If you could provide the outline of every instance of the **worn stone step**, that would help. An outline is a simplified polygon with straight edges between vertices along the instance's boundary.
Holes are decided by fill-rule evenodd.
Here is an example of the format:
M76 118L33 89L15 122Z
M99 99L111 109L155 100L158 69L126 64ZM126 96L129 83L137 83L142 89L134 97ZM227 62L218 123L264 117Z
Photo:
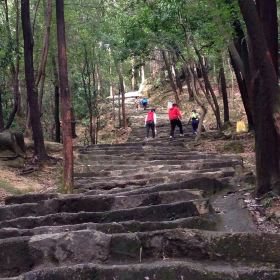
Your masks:
M89 159L94 161L99 165L103 163L112 162L122 163L131 162L132 160L136 163L143 161L144 163L148 163L150 161L170 161L174 160L179 161L193 161L198 160L196 161L205 160L214 160L218 157L217 156L211 155L193 155L195 154L190 155L186 154L184 155L180 154L180 155L170 153L170 154L166 155L162 155L158 154L154 155L152 154L134 155L130 154L124 155L97 155L91 154L85 155L81 155L79 159L81 161L88 161ZM224 161L227 159L223 159L221 156L217 158L222 161Z
M109 181L107 180L103 180L92 182L89 180L77 180L75 187L78 191L81 190L92 190L97 189L110 190L114 188L125 188L129 186L149 186L166 183L177 182L189 180L197 178L206 177L220 179L225 177L234 176L235 172L234 168L220 168L222 169L214 170L216 169L199 170L181 174L171 175L165 174L162 176L157 176L149 178L142 179L138 179L132 178L129 180L121 180L123 179Z
M5 204L8 205L12 204L31 203L36 203L40 201L51 199L58 197L58 194L56 193L30 193L28 194L19 195L13 196L9 196L5 198Z
M280 234L230 233L216 233L204 231L181 229L159 231L119 234L106 234L92 230L84 230L65 233L47 234L30 237L12 238L0 241L0 277L16 276L24 272L44 266L61 266L67 264L74 264L94 262L99 263L109 262L115 264L126 264L130 262L135 262L168 259L188 258L199 261L224 261L233 263L238 261L248 264L258 263L260 265L268 264L277 266L279 262L280 254L278 249L280 245Z
M93 264L89 264L70 266L70 265L57 268L52 268L35 271L23 274L21 277L6 279L9 280L67 280L90 280L88 279L109 280L115 279L120 280L152 280L280 280L280 270L264 266L262 267L247 266L244 264L234 264L223 262L197 262L189 260L162 260L160 261L146 262L133 264L115 265Z
M45 234L50 234L68 232L72 231L87 230L95 230L100 231L104 233L111 234L116 233L139 232L153 231L160 230L168 229L185 228L194 229L211 230L215 230L216 226L217 219L216 215L210 214L200 215L202 216L183 218L175 220L158 222L155 221L151 222L140 222L135 220L123 222L101 223L86 223L70 225L54 226L47 226L37 227L30 229L8 228L0 229L0 239L5 239L15 237L27 236L31 236Z
M202 192L205 196L213 195L229 187L229 185L221 180L218 180L214 178L204 177L198 177L200 178L195 178L188 180L181 181L176 183L170 183L162 184L151 186L140 186L136 188L135 186L128 186L125 188L116 188L105 192L108 194L132 195L139 194L145 194L158 192L163 191L185 190L198 192L198 190ZM88 194L93 193L99 193L99 190L88 192Z
M126 174L111 174L110 179L111 181L118 180L125 180L129 181L135 179L144 179L144 178L148 179L156 177L163 177L169 175L166 171L170 171L171 175L175 177L181 175L185 174L186 175L195 172L195 173L200 172L205 173L203 172L208 172L223 171L227 169L222 167L221 168L214 166L212 167L210 164L210 168L205 169L193 168L176 168L172 169L172 167L165 170L164 169L156 170L152 170L152 172L150 172L143 170L143 172L139 171L135 173L131 172L129 172ZM96 176L81 176L78 174L76 174L75 179L79 182L85 181L88 182L97 182L101 180L107 179L107 175L103 176L98 176L99 174Z
M84 161L89 160L94 160L98 159L99 162L109 162L107 161L118 162L129 161L129 162L133 160L137 163L137 162L144 161L145 162L154 160L155 161L159 160L158 161L162 160L163 161L167 161L176 159L181 160L194 160L209 159L213 159L217 158L220 159L227 158L221 156L209 154L192 154L178 155L175 153L170 152L172 153L164 155L156 154L154 155L149 153L141 155L126 154L120 155L95 155L94 153L84 154L80 155L79 159Z
M91 196L73 195L63 196L60 198L46 200L39 203L29 203L16 205L0 206L0 221L15 219L21 217L36 216L40 216L58 213L97 212L134 208L144 206L164 204L192 201L196 199L200 199L203 197L198 193L191 192L187 190L176 190L174 191L163 192L126 196L122 195L118 196L113 195L97 196Z
M208 213L212 210L210 205L208 199L204 199L200 200L196 200L187 202L182 202L158 205L146 206L134 208L102 212L88 212L70 213L62 212L64 213L49 214L42 216L34 216L22 217L0 222L0 229L11 227L16 228L29 229L41 226L76 224L86 223L90 222L97 223L104 223L119 222L133 220L144 222L151 221L166 221L189 217L197 216Z
M128 173L137 172L143 170L148 172L152 172L155 170L166 170L170 171L174 170L202 169L222 167L238 166L243 166L243 161L239 159L227 159L223 160L217 159L209 159L205 160L190 160L172 165L154 165L148 164L126 165L120 165L104 164L100 166L82 165L76 166L75 171L75 176L82 176L87 177L94 176L109 176L110 174L117 173L121 174Z

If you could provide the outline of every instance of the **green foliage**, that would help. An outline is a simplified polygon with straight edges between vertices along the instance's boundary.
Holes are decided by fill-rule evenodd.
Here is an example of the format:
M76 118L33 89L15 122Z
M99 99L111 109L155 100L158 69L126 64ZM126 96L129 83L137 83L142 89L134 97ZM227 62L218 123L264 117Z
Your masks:
M67 41L69 79L72 93L72 101L77 119L89 120L90 106L94 117L100 116L101 112L100 104L109 96L110 86L114 86L114 90L118 94L118 76L115 67L116 62L121 62L127 91L131 91L132 62L136 72L151 59L152 54L155 49L164 49L179 56L176 63L179 69L185 62L182 58L193 63L197 60L192 47L194 42L204 55L207 55L209 71L213 71L213 64L218 64L232 37L232 23L235 18L240 18L237 1L215 0L121 0L84 0L67 0L65 4L65 14ZM11 33L11 38L9 36L2 2L0 6L0 30L2 37L0 44L0 83L3 93L4 116L6 121L13 104L13 94L11 88L12 79L11 72L11 62L15 62L16 46L15 36L16 12L14 1L9 1L9 21ZM47 62L45 86L44 84L43 115L42 119L47 133L51 138L53 123L54 99L54 71L51 58L57 56L55 6L53 2L53 12L49 58ZM45 30L45 1L31 0L31 18L34 29L34 52L35 72L36 76L41 55ZM23 53L21 27L20 29L20 80L23 98L25 102ZM155 81L155 85L160 85L160 79ZM24 110L26 114L26 107L24 102Z

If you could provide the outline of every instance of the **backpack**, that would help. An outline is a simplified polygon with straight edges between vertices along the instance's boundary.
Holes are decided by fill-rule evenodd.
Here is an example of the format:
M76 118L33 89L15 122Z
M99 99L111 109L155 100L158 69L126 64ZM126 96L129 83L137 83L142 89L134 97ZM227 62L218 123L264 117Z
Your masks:
M142 100L142 104L148 104L148 100L149 99L145 98Z

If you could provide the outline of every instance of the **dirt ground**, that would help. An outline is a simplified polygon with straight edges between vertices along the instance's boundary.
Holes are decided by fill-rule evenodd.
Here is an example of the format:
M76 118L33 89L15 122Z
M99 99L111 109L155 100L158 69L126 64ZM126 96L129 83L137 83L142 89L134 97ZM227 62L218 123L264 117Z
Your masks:
M54 157L55 160L38 165L39 164L34 164L31 155L28 155L28 159L26 165L23 169L18 169L5 167L1 167L0 178L0 205L7 195L15 195L24 194L32 192L40 193L41 192L47 192L58 191L60 186L61 170L61 162L62 158L60 153L49 153L50 156Z

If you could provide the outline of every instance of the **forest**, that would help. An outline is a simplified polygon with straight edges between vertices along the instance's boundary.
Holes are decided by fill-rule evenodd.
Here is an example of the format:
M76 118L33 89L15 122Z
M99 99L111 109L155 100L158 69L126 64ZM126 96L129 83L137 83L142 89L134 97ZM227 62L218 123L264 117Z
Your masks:
M0 0L0 9L0 280L238 280L280 280L280 110L279 77L279 0Z
M140 1L51 1L3 0L1 4L1 30L2 36L0 54L1 77L0 98L0 129L4 131L12 129L24 133L24 137L32 137L34 141L34 154L39 161L48 157L44 144L44 139L64 143L64 177L71 190L73 183L73 145L71 136L75 137L75 125L78 121L88 127L88 144L96 144L100 127L104 127L108 118L101 118L110 110L109 120L113 118L115 127L128 127L124 102L124 93L137 90L145 77L151 79L154 84L159 84L166 74L176 103L188 102L196 102L205 114L212 114L215 118L217 130L222 130L236 120L231 120L228 105L228 92L230 79L238 85L243 106L245 110L249 131L254 131L255 135L257 194L261 195L272 190L279 192L279 133L278 54L278 36L277 1L227 0L198 1L172 0ZM218 102L215 89L219 86L223 99L222 109ZM117 96L121 102L108 106L108 96ZM188 100L182 100L183 85L187 86Z

